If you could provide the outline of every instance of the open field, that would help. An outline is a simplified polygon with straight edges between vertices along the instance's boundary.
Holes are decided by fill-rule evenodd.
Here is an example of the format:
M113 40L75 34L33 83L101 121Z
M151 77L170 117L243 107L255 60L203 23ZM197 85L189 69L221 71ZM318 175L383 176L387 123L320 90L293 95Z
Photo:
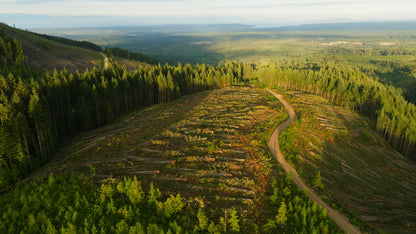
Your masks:
M284 94L297 113L297 120L292 126L282 134L281 147L288 161L290 161L297 171L310 185L315 187L328 202L335 205L348 214L351 214L358 219L370 223L375 229L393 233L402 232L414 232L416 228L416 202L414 198L416 191L416 164L395 151L379 136L371 128L372 123L367 119L354 112L330 104L323 98L313 95L297 92L288 91ZM323 190L315 182L319 171L322 180Z

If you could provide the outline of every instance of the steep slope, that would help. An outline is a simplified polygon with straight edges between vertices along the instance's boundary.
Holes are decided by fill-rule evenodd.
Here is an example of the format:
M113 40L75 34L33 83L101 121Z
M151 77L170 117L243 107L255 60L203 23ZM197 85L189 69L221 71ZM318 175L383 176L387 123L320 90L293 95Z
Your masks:
M35 69L43 71L53 71L54 69L61 70L65 68L69 71L77 71L75 70L83 71L88 68L91 69L95 66L99 67L103 67L103 59L99 52L89 50L60 43L41 37L33 33L13 28L3 24L0 24L0 30L3 30L6 35L19 41L22 46L24 54L28 57L27 62L29 66Z

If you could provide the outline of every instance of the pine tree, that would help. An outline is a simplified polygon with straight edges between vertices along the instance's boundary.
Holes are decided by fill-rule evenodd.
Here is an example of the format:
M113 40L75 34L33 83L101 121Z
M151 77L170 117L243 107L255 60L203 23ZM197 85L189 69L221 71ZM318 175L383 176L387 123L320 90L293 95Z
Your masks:
M229 225L231 231L235 232L239 232L240 231L239 220L237 213L237 211L233 208L231 211L231 216L227 221Z
M313 185L315 189L322 190L324 189L324 187L322 183L320 172L321 171L318 171L313 182Z
M199 225L198 226L197 230L202 231L206 230L208 226L209 220L206 216L201 207L198 209L198 213L197 216Z

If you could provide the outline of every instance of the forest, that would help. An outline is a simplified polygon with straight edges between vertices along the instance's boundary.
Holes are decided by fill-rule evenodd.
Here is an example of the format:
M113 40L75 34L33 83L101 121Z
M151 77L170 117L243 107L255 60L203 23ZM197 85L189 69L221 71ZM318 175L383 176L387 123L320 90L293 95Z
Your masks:
M133 60L144 62L150 64L156 64L158 63L157 60L149 56L139 53L135 52L131 52L127 50L119 48L120 47L116 47L112 48L107 48L103 51L108 55L106 56L114 56L128 59Z
M416 55L415 49L401 48L368 49L334 48L320 51L320 55L300 59L295 56L289 58L259 63L228 61L221 65L195 64L161 64L149 56L115 47L104 50L110 57L109 67L105 69L95 67L89 70L73 72L63 70L44 73L33 70L26 64L26 57L20 43L0 32L0 192L1 215L0 230L9 233L21 232L148 233L254 233L335 233L340 232L324 211L313 202L291 182L290 175L283 175L275 165L270 164L275 177L267 181L267 198L262 198L268 207L263 216L258 212L251 213L237 208L213 209L196 198L177 193L163 193L149 181L141 181L134 177L127 177L106 183L96 183L94 171L80 176L51 174L45 179L40 179L28 184L22 183L29 175L54 159L56 153L68 139L113 123L122 116L156 104L167 103L197 92L233 86L257 86L306 92L326 98L333 104L359 112L373 121L373 127L395 150L416 161L416 111L412 86L403 86L397 78L405 72L410 77L415 71L413 66L397 62L373 61L377 68L366 65L356 66L344 60L349 58L353 60L360 56L412 56ZM145 62L135 72L130 72L113 60L112 56ZM100 51L91 44L53 37L47 38L65 44ZM209 150L214 151L223 143L215 141ZM259 222L253 225L250 214L258 218ZM159 152L158 148L149 151Z
M0 198L2 220L0 222L0 230L9 233L21 232L64 233L195 233L250 233L254 232L271 233L338 233L336 227L327 217L326 211L319 207L308 199L304 193L291 183L289 178L281 178L278 183L276 179L273 184L273 193L269 201L272 213L267 221L261 224L255 224L250 220L243 220L241 214L234 209L225 209L219 214L212 209L207 208L203 201L197 198L184 198L179 194L166 196L151 184L148 188L142 188L141 182L134 178L125 178L116 184L103 184L99 187L92 185L89 177L71 177L50 175L47 180L39 184L35 183L29 187L15 189L12 193Z
M21 44L15 39L5 36L4 32L0 27L0 64L1 68L3 68L7 66L11 66L23 64L26 58L23 51Z

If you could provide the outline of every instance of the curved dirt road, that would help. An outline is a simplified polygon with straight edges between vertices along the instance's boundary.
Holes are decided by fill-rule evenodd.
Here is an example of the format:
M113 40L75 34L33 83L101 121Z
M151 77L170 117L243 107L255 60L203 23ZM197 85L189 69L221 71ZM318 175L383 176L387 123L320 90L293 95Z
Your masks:
M295 113L292 107L286 102L282 96L268 89L266 89L269 93L276 97L284 106L288 112L289 118L280 124L273 132L268 142L268 146L273 155L278 162L281 166L284 171L288 174L292 174L292 179L295 184L302 190L307 190L308 197L313 201L323 208L327 210L328 217L334 221L338 227L347 233L353 234L357 233L361 233L360 230L349 222L348 218L331 207L326 203L309 187L302 181L300 177L294 169L288 164L283 155L280 149L279 144L279 137L282 131L292 123L295 119Z

